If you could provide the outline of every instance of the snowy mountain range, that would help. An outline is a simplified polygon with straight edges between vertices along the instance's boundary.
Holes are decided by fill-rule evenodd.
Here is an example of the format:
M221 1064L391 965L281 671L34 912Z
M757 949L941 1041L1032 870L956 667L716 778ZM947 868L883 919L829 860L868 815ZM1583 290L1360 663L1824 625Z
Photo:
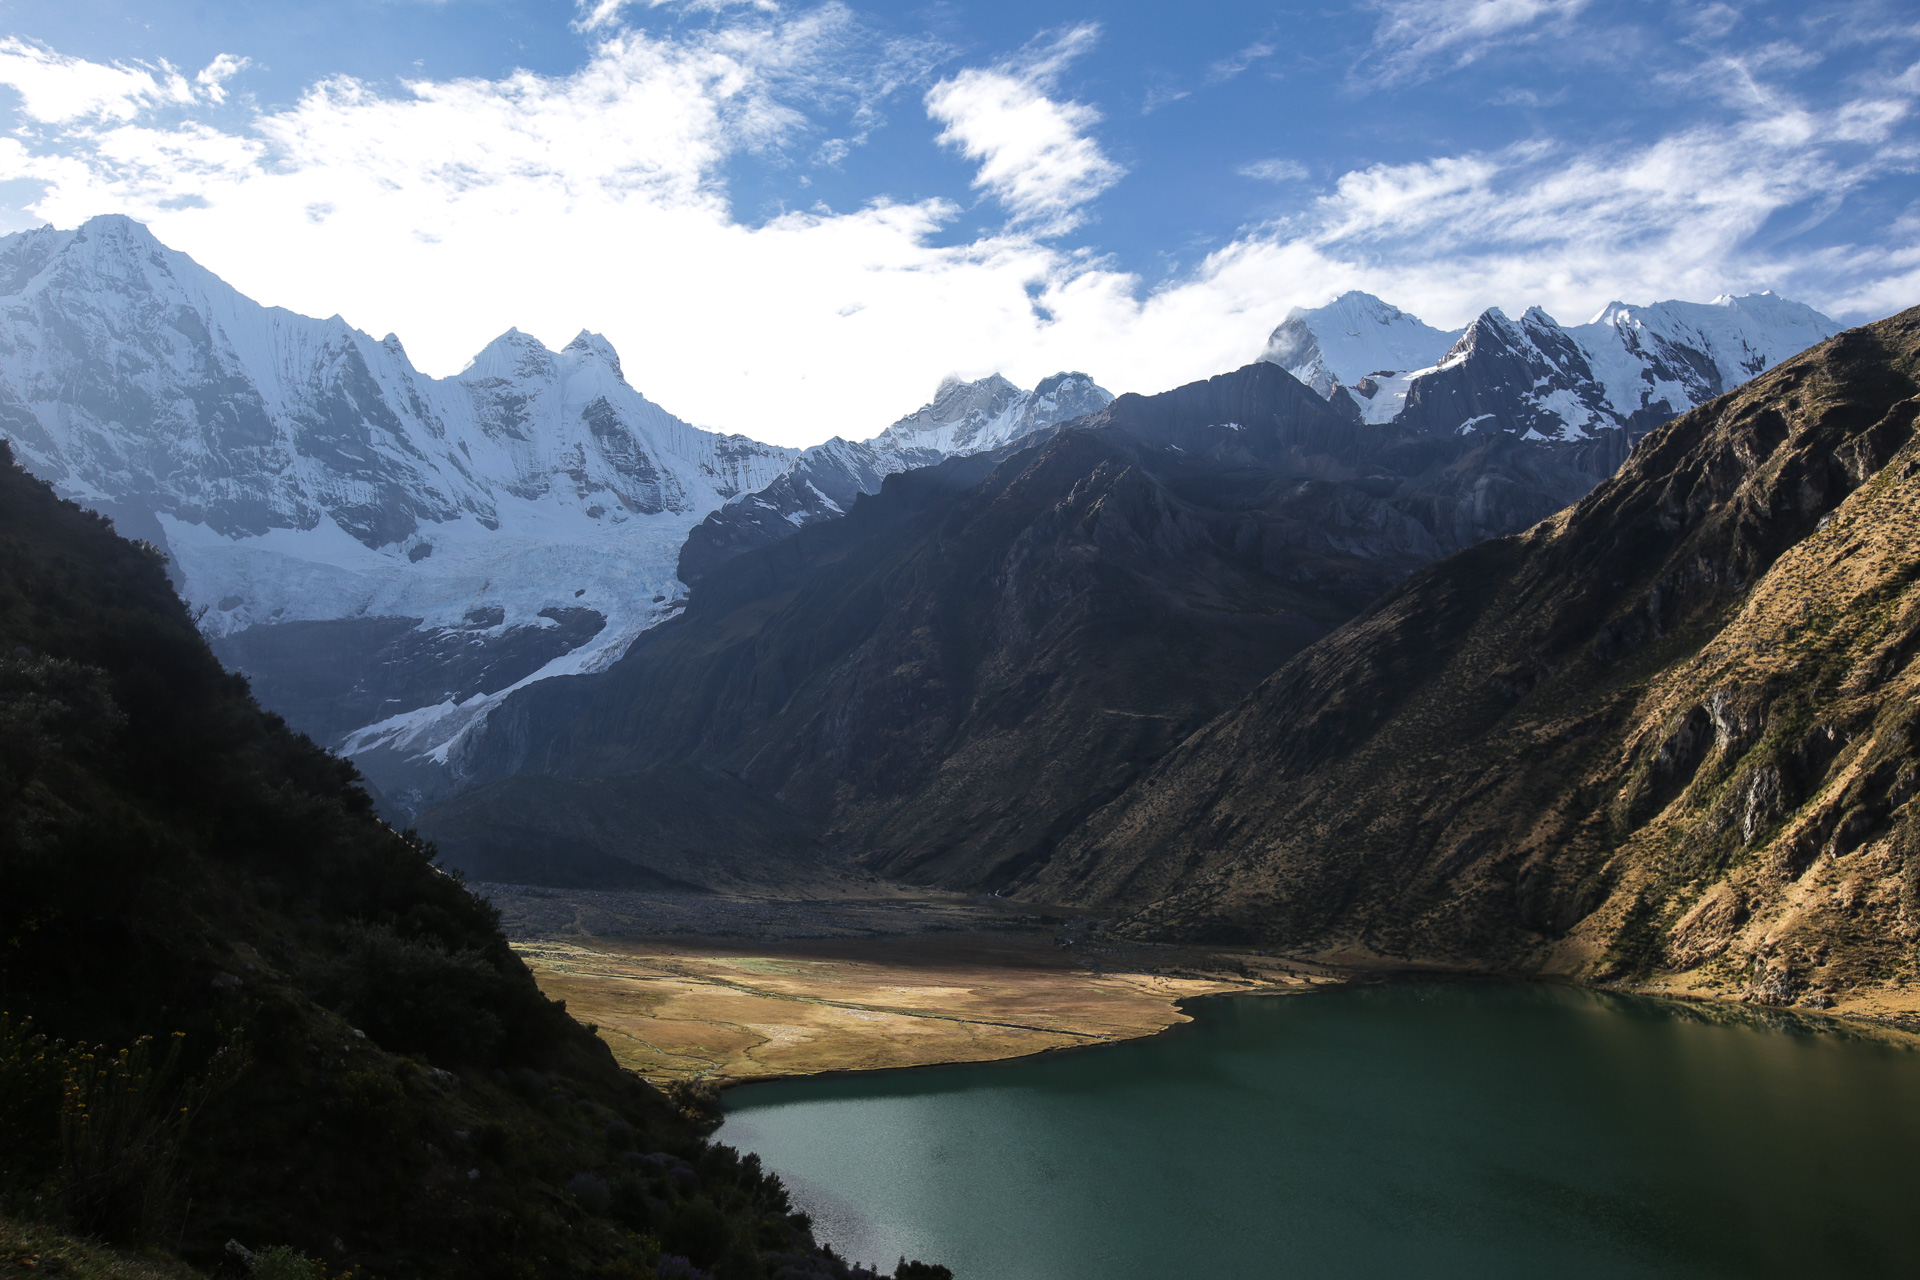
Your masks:
M858 495L877 493L886 475L935 464L948 457L994 450L1039 430L1103 409L1114 397L1083 373L1065 372L1049 376L1028 392L997 374L975 381L945 380L932 401L865 442L851 442L837 438L805 450L786 473L764 489L732 499L691 531L679 561L679 577L690 585L723 559L783 538L797 528L842 515Z
M1002 446L1106 407L1114 398L1082 373L1056 373L1028 392L999 376L943 383L932 401L863 442L835 439L801 452L696 428L631 387L609 342L585 331L558 352L513 329L493 341L456 377L432 378L414 368L399 340L257 304L126 217L102 216L68 232L48 227L0 238L0 428L23 465L170 555L175 579L224 661L249 675L262 702L326 744L347 751L402 810L452 786L476 730L509 693L541 679L603 670L643 632L682 609L689 585L722 560L842 513L891 474ZM1536 308L1516 323L1491 310L1463 331L1442 332L1366 294L1291 315L1272 335L1265 357L1306 382L1349 422L1394 423L1434 432L1501 431L1565 443L1642 432L1838 330L1825 316L1768 294L1639 308L1612 305L1590 324L1564 329Z
M175 580L226 660L255 676L264 701L330 745L357 745L349 731L409 717L412 744L444 749L475 698L532 678L597 668L683 601L673 566L687 529L727 499L766 485L788 467L796 451L694 428L631 388L609 343L584 332L558 353L511 329L486 347L458 377L435 380L414 369L397 337L376 340L334 317L323 321L256 304L130 219L108 215L66 232L47 227L0 238L0 427L23 463L68 496L113 516L123 533L150 538L171 556ZM411 654L423 638L476 659L421 684ZM344 686L333 699L317 697L315 670ZM289 623L304 645L260 642ZM316 697L275 697L291 681Z
M28 468L170 552L189 600L211 606L202 626L215 636L270 622L386 614L457 625L476 609L502 611L505 625L537 625L542 608L586 606L630 626L655 613L650 596L675 593L670 568L685 528L730 497L765 485L789 466L795 451L699 430L665 412L629 386L607 341L584 332L559 353L514 330L493 341L457 378L433 379L415 371L396 337L376 341L336 317L322 321L255 304L127 218L102 216L69 233L46 228L0 239L0 422Z
M1323 308L1293 311L1272 334L1262 358L1287 369L1350 419L1372 423L1394 422L1434 432L1503 431L1539 439L1576 441L1621 428L1635 436L1746 381L1760 372L1840 331L1841 326L1815 310L1766 292L1699 303L1671 301L1640 307L1613 302L1585 325L1563 326L1538 307L1529 308L1518 322L1491 308L1463 330L1441 331L1369 294L1351 291Z

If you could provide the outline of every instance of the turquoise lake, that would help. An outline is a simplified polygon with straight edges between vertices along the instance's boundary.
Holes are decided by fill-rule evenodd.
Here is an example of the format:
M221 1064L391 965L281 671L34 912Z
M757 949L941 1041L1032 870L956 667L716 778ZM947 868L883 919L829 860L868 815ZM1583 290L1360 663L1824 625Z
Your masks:
M1163 1280L1179 1277L1851 1277L1920 1275L1920 1052L1879 1038L1812 1031L1807 1023L1566 988L1447 983L1367 986L1295 996L1218 997L1190 1006L1197 1020L1153 1039L1005 1062L754 1085L729 1092L720 1140L760 1154L841 1255L890 1267L900 1255L948 1264L960 1280Z

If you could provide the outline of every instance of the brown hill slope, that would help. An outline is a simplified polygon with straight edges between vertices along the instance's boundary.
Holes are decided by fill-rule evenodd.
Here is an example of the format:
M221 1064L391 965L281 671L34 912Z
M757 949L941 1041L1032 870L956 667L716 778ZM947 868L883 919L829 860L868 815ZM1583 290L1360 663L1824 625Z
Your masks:
M1912 976L1920 927L1920 830L1909 802L1920 777L1920 443L1920 309L1845 334L1652 434L1611 482L1525 534L1478 546L1423 571L1284 667L1097 815L1019 886L1023 896L1134 908L1122 929L1140 935L1249 941L1387 957L1617 978L1670 969L1772 1002L1826 1001L1860 984Z

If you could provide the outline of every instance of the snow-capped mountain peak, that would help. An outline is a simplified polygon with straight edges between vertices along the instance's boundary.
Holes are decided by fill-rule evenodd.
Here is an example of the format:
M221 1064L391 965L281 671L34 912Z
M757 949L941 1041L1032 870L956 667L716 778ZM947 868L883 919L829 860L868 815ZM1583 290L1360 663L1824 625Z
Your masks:
M900 419L867 442L878 453L917 458L919 451L931 451L936 457L909 463L920 466L943 457L998 447L1042 427L1104 407L1113 398L1083 373L1062 371L1047 378L1029 393L997 373L971 382L950 377L942 381L932 401Z
M1706 304L1671 301L1640 307L1612 302L1587 325L1572 330L1598 363L1617 369L1637 357L1667 365L1689 403L1676 409L1704 402L1838 332L1837 324L1812 308L1768 292L1741 296L1723 295ZM1624 407L1632 398L1629 393L1617 406Z
M969 382L950 377L941 382L932 400L865 441L852 442L838 438L806 450L787 473L762 490L733 499L692 531L680 560L681 579L691 583L722 560L790 535L795 529L842 515L861 494L877 493L887 475L938 463L945 458L995 449L1037 431L1104 408L1114 397L1081 372L1060 372L1045 378L1030 392L997 374Z
M1295 309L1270 337L1264 358L1287 369L1350 417L1369 423L1399 422L1430 431L1508 431L1538 439L1580 440L1616 427L1634 435L1712 398L1839 331L1839 326L1813 309L1768 292L1697 303L1670 301L1641 307L1613 301L1584 326L1563 326L1539 306L1529 306L1516 321L1490 307L1463 330L1446 334L1371 296L1352 292L1317 310Z
M619 357L612 345L604 336L583 329L562 349L565 354L591 355L606 364L617 380L624 384L626 381Z
M510 328L481 348L456 377L471 382L486 379L509 379L546 376L551 372L554 353L536 338L515 328Z
M1316 309L1295 308L1270 336L1263 358L1284 368L1323 396L1331 396L1334 386L1355 386L1363 379L1437 364L1461 334L1434 329L1411 315L1365 292L1351 291Z

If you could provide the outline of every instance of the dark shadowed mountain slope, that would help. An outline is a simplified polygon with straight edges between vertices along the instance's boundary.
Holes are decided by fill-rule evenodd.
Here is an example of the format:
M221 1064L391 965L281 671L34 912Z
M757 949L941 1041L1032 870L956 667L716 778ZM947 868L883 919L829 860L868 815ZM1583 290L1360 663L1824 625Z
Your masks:
M1920 784L1920 444L1920 309L1835 338L1652 434L1610 481L1567 512L1521 535L1476 547L1417 574L1353 622L1297 657L1064 842L1019 888L1035 899L1137 907L1125 929L1152 936L1246 940L1300 948L1615 977L1663 968L1779 1003L1811 991L1817 1005L1854 984L1912 976L1920 915L1920 832L1908 801Z
M997 374L970 383L948 378L930 403L903 417L869 440L852 442L837 437L802 451L785 473L766 487L731 499L690 531L678 557L680 581L693 585L715 565L746 550L780 541L806 525L841 517L860 495L877 492L887 475L936 464L949 457L995 451L1023 437L1103 408L1114 398L1083 373L1063 371L1041 380L1032 391L1022 390Z
M1127 396L1044 439L890 478L846 516L714 566L696 587L685 616L648 633L608 673L529 688L496 711L465 770L487 783L421 816L450 854L500 868L512 851L488 832L562 824L505 797L511 775L625 779L630 807L656 787L665 764L717 767L818 831L828 850L899 878L955 886L1000 886L1049 856L1056 842L1184 737L1415 567L1488 536L1523 528L1589 490L1607 465L1575 445L1348 424L1285 372L1264 363L1154 397ZM651 875L698 879L684 859L666 857L658 842L694 842L658 828L621 840L622 823L571 816L564 823L584 865L624 859ZM718 820L698 829L728 877L742 864ZM541 877L559 876L552 833L538 837Z
M0 443L0 1214L52 1219L80 1234L182 1251L197 1265L239 1273L228 1244L286 1246L323 1261L310 1274L488 1278L651 1277L663 1247L724 1280L765 1280L772 1275L850 1277L847 1267L822 1253L757 1161L705 1143L686 1116L615 1062L604 1044L543 996L500 932L497 912L433 865L431 849L379 822L351 767L262 712L206 647L151 546L133 544L17 467Z

